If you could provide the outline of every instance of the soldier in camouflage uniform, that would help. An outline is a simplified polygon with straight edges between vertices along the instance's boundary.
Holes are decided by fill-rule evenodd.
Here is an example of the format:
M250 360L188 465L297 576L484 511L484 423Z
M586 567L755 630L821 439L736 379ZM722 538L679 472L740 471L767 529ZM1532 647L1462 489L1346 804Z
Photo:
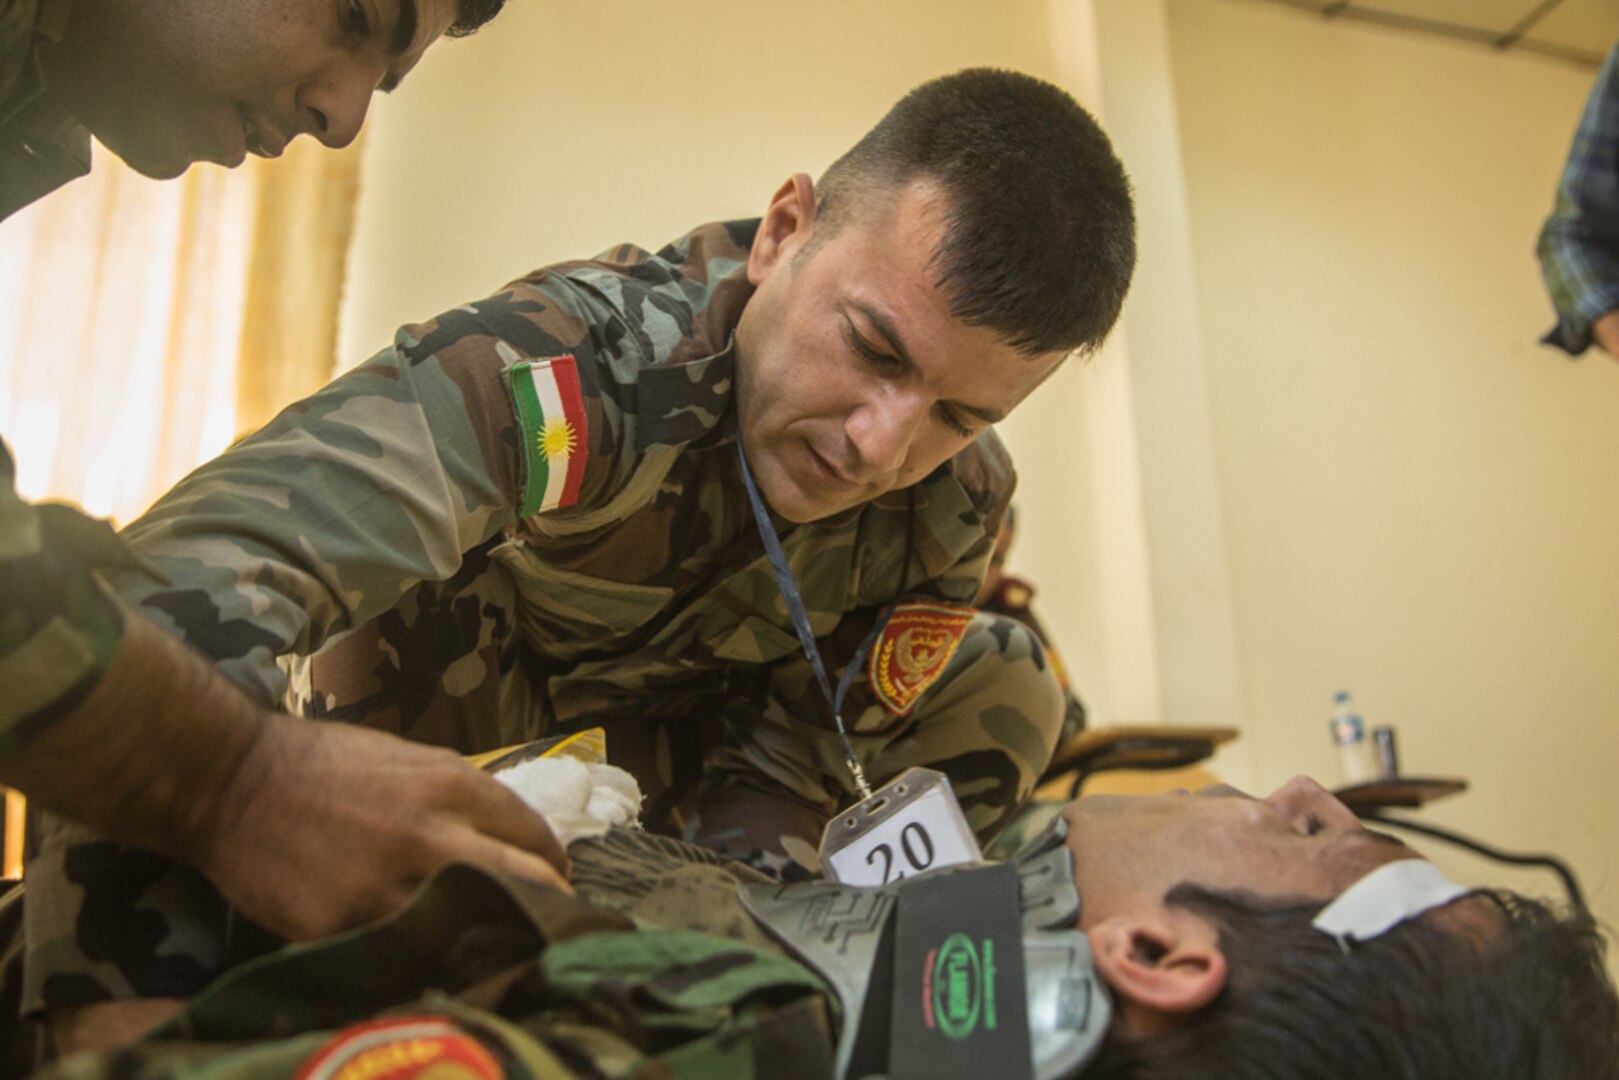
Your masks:
M298 656L290 698L310 715L357 721L468 752L605 722L615 762L633 769L664 806L692 805L688 828L707 844L811 864L822 822L853 793L827 703L818 693L742 490L741 451L755 474L834 678L847 667L854 685L841 713L874 781L923 763L948 772L974 829L989 837L1032 788L1059 733L1063 700L1036 638L1020 624L971 609L1014 478L991 427L1075 349L1095 348L1117 317L1133 262L1133 220L1125 175L1097 124L1062 91L1022 75L974 70L915 90L816 186L799 174L777 191L762 221L705 225L654 254L626 245L591 261L555 265L398 335L394 344L181 483L125 535L172 580L163 586L120 575L120 591L267 703L290 693L279 657ZM52 822L30 873L27 1009L129 997L186 997L236 957L218 900L159 861ZM883 628L859 669L850 657L881 622Z

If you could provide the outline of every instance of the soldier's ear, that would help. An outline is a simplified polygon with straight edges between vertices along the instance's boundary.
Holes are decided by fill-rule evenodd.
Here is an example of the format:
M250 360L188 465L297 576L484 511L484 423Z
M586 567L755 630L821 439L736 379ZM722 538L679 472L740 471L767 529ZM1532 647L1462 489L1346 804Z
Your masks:
M807 240L815 220L816 198L813 182L807 174L797 173L788 178L772 197L750 252L748 263L748 279L756 286L762 283L776 267L787 261Z
M1109 918L1089 929L1088 935L1099 974L1113 988L1118 1006L1118 1023L1132 1035L1151 1035L1175 1027L1214 1000L1227 984L1227 967L1214 925L1204 918L1182 910Z

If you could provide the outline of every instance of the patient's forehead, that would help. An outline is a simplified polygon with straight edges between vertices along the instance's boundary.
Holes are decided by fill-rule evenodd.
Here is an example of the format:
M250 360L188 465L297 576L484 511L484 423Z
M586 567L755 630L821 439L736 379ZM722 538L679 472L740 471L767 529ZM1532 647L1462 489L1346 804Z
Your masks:
M1317 784L1298 777L1262 800L1223 786L1194 796L1183 793L1144 797L1098 796L1079 799L1064 808L1077 884L1085 901L1086 921L1112 914L1136 913L1161 903L1170 890L1187 882L1213 890L1238 890L1273 899L1327 902L1380 865L1421 856L1396 838L1364 830L1354 814Z

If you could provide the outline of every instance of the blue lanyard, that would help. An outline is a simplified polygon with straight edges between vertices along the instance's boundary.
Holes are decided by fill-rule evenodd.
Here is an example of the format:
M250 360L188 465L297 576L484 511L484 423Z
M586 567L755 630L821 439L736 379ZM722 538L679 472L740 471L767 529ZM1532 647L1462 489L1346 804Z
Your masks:
M815 639L798 586L747 463L739 432L737 442L741 472L754 518L780 591L786 604L803 651L809 660L818 683L830 707L845 754L846 762L863 799L870 799L872 792L845 728L841 708L849 688L886 619L879 619L852 657L834 691Z

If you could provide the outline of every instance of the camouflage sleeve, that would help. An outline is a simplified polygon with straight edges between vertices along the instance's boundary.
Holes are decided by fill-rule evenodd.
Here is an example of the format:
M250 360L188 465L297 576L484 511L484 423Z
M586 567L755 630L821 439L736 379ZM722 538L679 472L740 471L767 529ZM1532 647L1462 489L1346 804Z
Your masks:
M624 433L601 375L637 345L619 332L614 307L561 276L541 273L496 295L400 332L393 347L287 410L259 432L187 477L125 533L134 546L162 568L170 582L160 585L119 573L114 585L147 614L218 662L223 671L267 703L280 700L286 684L277 656L314 651L330 637L389 609L416 582L450 576L467 552L514 522L534 489L535 460L526 453L508 374L530 360L575 356L582 413L574 414L595 453L568 493L576 506L608 498L629 464L615 452ZM226 909L209 884L193 871L108 842L63 819L41 815L39 852L30 865L23 1011L126 997L189 996L230 964Z
M535 458L524 451L525 430L511 386L513 368L536 359L576 356L583 421L593 448L572 493L575 505L588 505L611 490L629 464L619 457L621 415L599 388L604 355L635 347L613 331L617 315L609 305L560 276L540 273L484 301L454 309L428 324L401 329L393 346L281 414L260 431L187 477L124 532L129 542L163 569L172 582L161 587L123 574L111 579L116 589L159 623L213 658L225 672L265 702L281 701L286 683L276 657L315 652L331 637L388 610L414 584L455 574L465 553L514 523L536 489Z
M63 507L38 507L22 499L15 491L13 462L6 447L0 443L0 688L0 759L11 758L36 735L83 700L104 673L122 636L122 617L95 580L91 569L108 558L94 550L98 545L116 554L117 544L108 527Z

